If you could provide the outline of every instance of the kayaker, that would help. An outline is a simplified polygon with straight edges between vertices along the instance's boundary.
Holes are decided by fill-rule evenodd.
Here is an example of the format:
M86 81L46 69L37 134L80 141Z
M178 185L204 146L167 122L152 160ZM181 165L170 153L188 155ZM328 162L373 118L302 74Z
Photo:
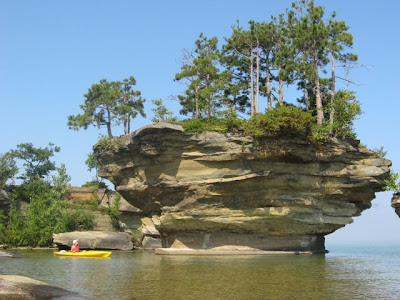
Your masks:
M80 252L80 250L78 240L73 240L73 245L71 247L71 252Z

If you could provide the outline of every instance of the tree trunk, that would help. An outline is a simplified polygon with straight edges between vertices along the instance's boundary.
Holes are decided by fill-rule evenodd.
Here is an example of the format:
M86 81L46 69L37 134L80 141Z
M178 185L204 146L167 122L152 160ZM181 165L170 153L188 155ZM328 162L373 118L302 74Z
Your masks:
M113 137L111 129L111 114L109 110L107 108L107 115L108 121L106 122L107 126L108 135L110 138L114 138Z
M309 111L309 98L307 86L307 78L305 68L303 71L303 79L304 95L305 105L306 107L306 111ZM305 55L306 55L305 53L303 56L303 65L304 69L306 65L306 60ZM308 55L308 52L307 54Z
M332 76L331 80L332 80L331 93L331 97L330 118L330 125L333 125L334 119L334 113L335 113L333 105L335 100L335 60L334 53L331 53L331 61L332 65L331 68Z
M281 78L281 67L279 66L278 70L279 86L279 102L282 106L283 102L283 82Z
M124 134L127 135L128 133L127 122L125 119L124 124Z
M303 79L304 93L304 97L305 101L306 111L309 111L309 99L307 85L307 81L305 71L303 73Z
M207 119L211 119L211 98L208 98L207 103L208 101L207 115ZM209 75L207 72L206 79L206 84L208 90L209 87Z
M266 54L266 76L267 94L267 101L268 109L272 109L272 102L271 85L270 71L269 64L269 54L270 53Z
M313 63L315 75L314 77L315 85L316 106L317 110L317 124L322 126L324 117L323 114L323 109L321 97L320 86L319 80L318 63L317 51L313 49Z
M195 86L195 115L196 119L199 119L199 110L198 103L198 99L197 92L198 94L197 86Z
M259 59L260 61L259 54L259 48L257 48L256 66L256 96L257 94L256 103L256 112L258 113L260 111L259 108L259 73L260 75L259 68Z
M254 49L250 48L250 54L251 52L250 59L250 84L251 102L251 116L255 115L254 114L254 106L255 108L254 101L254 69L253 54L253 50Z

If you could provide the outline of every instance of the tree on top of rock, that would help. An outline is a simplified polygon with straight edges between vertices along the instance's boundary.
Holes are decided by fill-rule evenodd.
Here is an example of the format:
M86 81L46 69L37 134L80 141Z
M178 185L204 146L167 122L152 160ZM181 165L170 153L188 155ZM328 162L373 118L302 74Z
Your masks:
M87 129L90 125L94 125L98 127L106 126L108 135L111 139L113 136L111 128L114 125L124 124L124 133L127 134L130 132L130 121L139 114L145 118L144 107L143 105L145 101L141 96L140 92L132 88L136 83L135 78L132 76L127 79L120 81L109 82L105 79L100 80L99 84L93 84L84 96L85 98L84 104L79 106L83 112L82 114L68 116L68 125L70 129L78 130L81 128Z

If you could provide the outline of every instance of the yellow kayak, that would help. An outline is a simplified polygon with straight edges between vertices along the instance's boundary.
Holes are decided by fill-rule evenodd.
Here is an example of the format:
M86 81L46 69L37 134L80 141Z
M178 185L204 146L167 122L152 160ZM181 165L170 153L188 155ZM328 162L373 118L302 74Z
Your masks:
M54 252L54 256L67 257L91 257L104 258L110 256L112 252L110 251L98 251L94 250L92 251L86 251L74 252L66 251Z

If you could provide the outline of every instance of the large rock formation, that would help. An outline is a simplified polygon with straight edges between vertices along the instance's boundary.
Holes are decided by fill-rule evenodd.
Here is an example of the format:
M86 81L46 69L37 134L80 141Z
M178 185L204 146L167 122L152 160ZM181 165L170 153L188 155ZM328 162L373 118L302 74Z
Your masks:
M120 139L112 148L95 148L95 153L101 165L99 175L114 183L117 191L129 202L151 217L162 238L163 247L205 249L243 249L313 251L324 251L324 236L352 222L353 218L371 206L374 193L383 189L383 181L389 174L390 161L381 158L355 140L345 140L332 139L318 146L302 136L283 136L267 137L256 140L249 136L237 134L224 134L215 132L185 133L180 125L164 124L146 126Z
M73 240L77 239L79 242L80 249L91 249L124 250L133 250L132 236L127 233L118 232L96 231L75 231L73 232L69 232L63 233L53 234L53 242L57 245L59 249L63 249L65 250L70 249L72 244Z
M395 192L397 193L394 193L391 201L391 205L395 210L396 214L400 217L400 192Z

